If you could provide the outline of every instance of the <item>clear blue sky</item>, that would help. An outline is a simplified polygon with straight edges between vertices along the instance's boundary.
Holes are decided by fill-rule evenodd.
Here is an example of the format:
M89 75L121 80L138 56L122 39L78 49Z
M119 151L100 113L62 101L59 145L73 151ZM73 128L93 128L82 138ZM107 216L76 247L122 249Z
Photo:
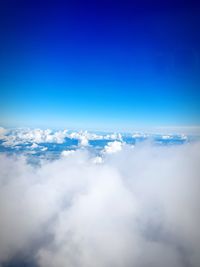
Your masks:
M200 125L200 13L200 5L192 1L114 1L109 0L91 1L15 1L8 0L0 2L0 81L1 95L0 99L1 113L0 123L4 125L15 126L38 126L107 129L129 129L142 126Z

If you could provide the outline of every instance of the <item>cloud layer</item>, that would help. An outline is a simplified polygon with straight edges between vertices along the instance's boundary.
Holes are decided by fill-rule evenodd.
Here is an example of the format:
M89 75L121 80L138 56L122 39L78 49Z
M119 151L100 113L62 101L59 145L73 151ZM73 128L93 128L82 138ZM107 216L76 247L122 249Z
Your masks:
M136 133L132 134L108 133L103 133L103 134L85 131L76 131L62 130L56 131L49 129L44 130L42 129L25 129L21 128L11 129L7 129L0 127L0 146L7 148L17 148L24 147L24 144L28 146L34 144L35 148L37 144L65 144L69 140L76 140L79 147L84 147L89 146L91 141L96 142L100 141L107 142L113 141L129 143L132 142L148 140L158 143L171 143L176 142L183 143L189 141L195 137L200 135L186 135L182 133L177 134L177 133L165 135L165 134Z
M25 157L13 155L9 157L4 154L0 154L0 264L7 267L12 262L28 261L30 266L51 267L145 267L198 267L200 263L200 234L198 225L200 220L199 195L200 181L199 177L200 143L186 144L181 146L161 147L142 144L134 147L119 143L114 143L106 147L101 160L85 149L81 149L70 153L63 153L62 158L52 161L45 160L40 162L40 167L28 164Z

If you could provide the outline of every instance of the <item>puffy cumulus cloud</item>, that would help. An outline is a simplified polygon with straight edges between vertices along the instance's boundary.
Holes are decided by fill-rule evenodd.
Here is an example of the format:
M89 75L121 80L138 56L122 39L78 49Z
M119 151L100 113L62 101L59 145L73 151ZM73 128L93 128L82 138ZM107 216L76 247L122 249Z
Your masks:
M20 145L22 144L33 143L39 144L40 143L62 143L64 142L66 137L67 137L67 130L61 131L53 131L49 129L44 130L40 129L32 129L34 130L28 129L17 129L13 130L9 130L7 135L4 135L3 141L4 139L3 145L9 147Z
M9 262L20 258L22 267L24 259L30 258L31 266L50 267L110 267L114 266L121 267L170 267L198 267L200 263L200 241L199 223L200 217L199 196L200 181L199 177L200 143L177 146L164 147L141 144L132 147L124 145L118 153L105 153L101 164L95 164L99 161L90 153L83 149L78 150L65 157L52 161L41 161L40 166L29 165L24 157L0 155L0 265L9 267Z
M112 141L114 142L109 142L105 147L103 152L106 153L110 154L115 153L122 150L122 147L123 143L119 141Z
M192 139L196 138L198 136L187 136L183 134L148 134L140 133L130 134L110 133L96 133L85 131L79 131L73 132L65 130L54 131L49 129L44 130L40 129L25 129L21 128L13 129L8 129L0 128L0 134L1 146L7 147L11 147L14 149L20 149L21 146L26 147L23 145L27 145L26 149L30 148L29 144L37 144L31 149L39 149L39 147L36 148L36 145L44 143L49 143L62 144L70 140L66 139L76 139L79 145L76 147L84 147L91 146L92 141L97 141L99 140L109 142L113 141L129 143L134 142L137 140L142 140L140 141L148 140L151 142L161 143L172 142L188 142Z
M26 147L27 150L26 153L28 152L29 153L31 152L29 151L30 149L32 154L33 152L33 154L37 152L35 151L44 151L48 150L48 147L43 146L39 145L36 143L32 143L30 146ZM16 146L15 147L16 149Z
M122 135L119 133L111 133L113 134L108 134L104 136L105 139L112 140L122 140Z
M86 131L82 131L78 132L73 132L68 134L68 137L71 138L77 139L81 141L84 138L88 140L122 140L122 135L120 133L116 133L106 134L107 133L102 134L98 134Z
M74 150L63 150L61 153L62 158L63 157L67 157L74 153L76 151Z
M104 134L98 134L86 131L81 131L77 132L72 132L67 134L67 137L73 139L78 139L79 141L79 146L84 147L89 145L89 141L92 140L122 140L122 135L120 133Z
M80 136L79 142L80 146L88 146L89 142L88 143L88 138L85 136Z
M111 140L122 140L122 138L121 134L117 133L111 134L104 134L104 135L93 133L87 131L71 132L66 131L68 130L58 131L53 131L49 129L44 130L40 129L19 129L21 128L8 130L1 127L0 130L0 139L3 140L3 141L2 145L6 147L14 147L19 146L23 144L35 143L36 145L42 143L58 143L60 144L65 142L65 138L75 139L79 140L79 146L88 146L89 144L89 140L104 140L102 139Z
M77 139L81 141L84 138L88 140L100 140L104 138L104 136L102 135L97 134L88 132L89 131L81 131L79 132L74 132L70 133L66 136L68 136L68 138Z
M183 141L188 139L188 138L185 134L181 134L177 135L169 134L171 135L162 135L159 137L163 140L174 140L172 139L182 140Z
M2 127L0 127L0 140L3 140L5 138L8 131L8 130Z
M150 136L148 134L140 133L135 133L131 136L134 138L138 138L138 139L142 138L146 138Z

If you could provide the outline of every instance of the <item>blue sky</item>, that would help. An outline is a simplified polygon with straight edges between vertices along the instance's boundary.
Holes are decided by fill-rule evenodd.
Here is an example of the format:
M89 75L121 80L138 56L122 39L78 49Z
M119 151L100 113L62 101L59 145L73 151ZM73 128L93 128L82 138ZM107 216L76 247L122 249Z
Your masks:
M1 93L0 104L2 111L0 121L2 125L16 126L89 128L98 129L128 129L140 127L159 126L183 126L200 125L200 31L199 6L191 1L137 1L31 1L13 1L1 1L0 16L0 52L1 60L0 65L1 77L0 81Z

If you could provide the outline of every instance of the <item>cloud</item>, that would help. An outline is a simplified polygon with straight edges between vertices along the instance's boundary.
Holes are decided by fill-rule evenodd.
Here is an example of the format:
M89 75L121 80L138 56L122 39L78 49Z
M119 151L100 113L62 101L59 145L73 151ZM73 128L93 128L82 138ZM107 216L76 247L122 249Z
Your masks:
M48 143L52 143L61 144L65 142L65 138L75 139L79 140L79 146L88 146L89 144L89 140L104 140L102 139L111 140L121 140L122 138L121 134L115 134L117 133L111 134L104 134L104 135L93 133L87 132L89 131L71 132L71 133L66 130L60 131L53 131L49 129L44 130L40 129L13 129L11 130L5 129L1 127L0 130L0 139L3 140L3 141L2 145L6 147L14 147L25 144L29 144L29 143L33 144Z
M122 140L122 135L119 133L114 133L110 134L105 135L105 137L103 138L110 140Z
M61 153L62 158L63 157L67 157L74 153L76 151L72 150L63 150Z
M70 133L67 135L69 139L70 138L77 139L79 140L83 138L84 136L86 139L93 140L100 140L104 138L104 136L99 134L91 133L87 131L82 131L78 132L74 132Z
M30 149L35 149L39 147L39 145L35 143L33 143L30 147Z
M149 136L147 134L139 133L134 133L132 136L133 138L138 139L143 138L141 139L146 138Z
M106 153L110 154L115 153L119 151L121 151L123 143L122 145L122 142L116 141L112 141L114 142L110 142L105 146L104 151L104 153Z
M12 147L23 144L33 143L37 144L44 143L56 143L60 144L64 142L67 135L67 130L61 131L57 131L53 132L52 130L48 129L44 130L40 129L32 129L34 130L28 129L16 129L12 130L7 130L7 135L4 135L3 141L4 139L3 145L6 147Z
M186 135L182 134L180 135L160 135L160 138L163 140L173 140L174 138L178 140L187 140L188 137Z
M199 224L200 218L199 197L200 179L199 181L200 144L196 143L167 147L153 146L143 143L132 147L116 141L108 145L107 149L118 153L103 153L103 160L101 160L85 149L81 149L53 161L43 160L37 166L28 164L25 157L0 155L0 265L6 263L8 267L10 262L20 260L23 266L23 260L29 258L32 263L41 267L110 267L114 266L119 267L169 267L198 267L200 262L199 252L200 248L199 239L200 240Z
M164 143L180 143L189 142L193 139L197 139L199 136L187 136L184 134L168 134L170 135L162 134L153 134L135 133L131 134L109 133L102 133L104 134L90 132L86 131L79 131L73 132L66 130L55 131L48 129L44 130L40 129L25 129L21 128L13 129L8 129L0 128L0 138L1 142L0 146L3 146L3 149L12 148L12 150L23 147L23 151L31 147L28 145L34 145L37 150L36 145L47 143L55 144L63 144L68 142L68 139L75 140L77 141L77 148L82 147L94 146L98 146L98 142L93 141L99 141L100 147L104 147L101 145L109 142L114 141L124 143L134 143L137 141L143 141L148 140L152 142L163 144ZM108 150L112 149L108 147ZM114 143L114 145L118 143Z
M79 140L80 140L79 144L81 145L79 146L88 146L89 142L88 143L88 138L85 136L81 136Z
M3 140L5 137L8 131L8 130L2 127L0 127L0 140Z

